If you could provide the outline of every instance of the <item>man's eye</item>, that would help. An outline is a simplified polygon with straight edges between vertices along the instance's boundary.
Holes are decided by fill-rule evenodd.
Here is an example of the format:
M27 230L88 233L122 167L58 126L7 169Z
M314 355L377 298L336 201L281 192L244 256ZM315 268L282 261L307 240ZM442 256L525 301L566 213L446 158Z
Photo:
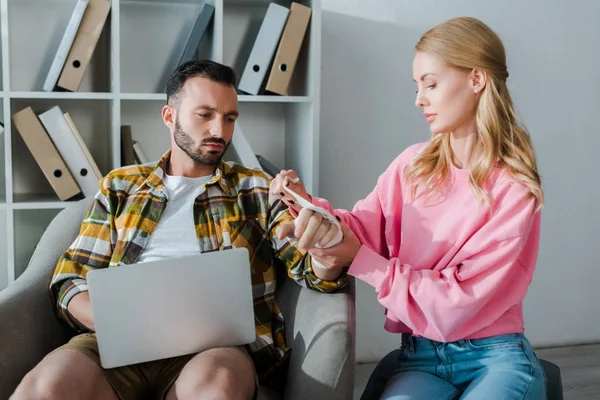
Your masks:
M209 114L196 114L199 116L203 118L207 118L211 115Z
M427 87L427 88L432 89L436 87L436 84L432 84L428 86Z

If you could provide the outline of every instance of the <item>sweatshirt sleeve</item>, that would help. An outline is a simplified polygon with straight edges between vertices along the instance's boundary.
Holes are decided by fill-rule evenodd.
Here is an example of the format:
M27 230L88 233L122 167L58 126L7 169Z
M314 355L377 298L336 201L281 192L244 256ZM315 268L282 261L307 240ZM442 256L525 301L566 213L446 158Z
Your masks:
M401 226L402 206L390 208L385 205L394 204L401 205L403 202L402 179L403 159L399 158L394 162L380 175L374 188L366 198L358 201L350 211L342 209L333 209L328 200L312 196L312 204L325 209L342 219L358 238L362 245L387 258L390 250L387 238L388 223L392 226Z

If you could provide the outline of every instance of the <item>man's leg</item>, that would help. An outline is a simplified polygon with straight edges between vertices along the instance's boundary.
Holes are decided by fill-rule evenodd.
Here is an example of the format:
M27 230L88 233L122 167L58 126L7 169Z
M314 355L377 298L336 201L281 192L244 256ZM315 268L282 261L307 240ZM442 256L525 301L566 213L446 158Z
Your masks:
M10 400L57 399L64 399L117 400L115 393L98 365L85 354L72 350L57 350L47 356L33 369L23 379Z
M108 369L102 369L100 361L97 340L95 334L81 334L74 337L66 344L55 350L43 359L23 380L10 400L33 399L90 399L113 400L124 399L128 400L143 397L149 389L141 366L137 365Z
M167 400L189 400L194 399L213 400L252 400L256 394L258 386L255 370L251 359L244 349L240 347L211 349L196 355L184 366L176 380L167 384L168 391L163 398Z

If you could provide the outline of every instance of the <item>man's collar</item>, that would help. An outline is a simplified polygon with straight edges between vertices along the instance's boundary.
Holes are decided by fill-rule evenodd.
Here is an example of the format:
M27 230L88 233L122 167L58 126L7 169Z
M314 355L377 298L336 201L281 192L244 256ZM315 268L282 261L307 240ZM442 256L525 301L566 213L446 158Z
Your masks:
M171 150L168 150L160 159L154 167L152 171L144 181L135 191L140 191L143 187L147 186L155 190L162 190L164 187L163 179L165 175L171 154ZM222 189L227 195L231 195L231 190L228 184L228 180L227 178L230 168L222 159L215 169L214 175L207 183L207 185L218 183Z

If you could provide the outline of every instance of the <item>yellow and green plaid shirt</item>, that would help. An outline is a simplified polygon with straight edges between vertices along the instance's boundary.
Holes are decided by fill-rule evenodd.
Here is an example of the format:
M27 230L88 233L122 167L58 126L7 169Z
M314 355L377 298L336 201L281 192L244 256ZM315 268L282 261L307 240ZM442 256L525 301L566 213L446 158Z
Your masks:
M248 346L261 381L266 382L279 365L286 359L290 351L285 342L283 317L275 301L276 279L275 262L278 258L287 269L288 275L301 285L323 292L335 291L346 284L348 275L344 274L336 281L323 281L312 272L310 256L298 249L294 241L277 239L275 232L276 227L293 219L286 206L280 201L269 196L270 179L260 171L248 169L236 164L222 162L217 167L215 173L195 200L193 213L199 252L223 250L222 233L228 230L233 247L246 247L250 255L256 329L256 341ZM112 171L100 181L100 188L85 216L78 237L58 261L50 286L50 292L57 301L58 314L78 331L86 330L67 314L67 305L74 295L87 290L86 273L91 270L135 263L147 244L169 200L162 180L170 154L170 150L154 165L129 166Z

